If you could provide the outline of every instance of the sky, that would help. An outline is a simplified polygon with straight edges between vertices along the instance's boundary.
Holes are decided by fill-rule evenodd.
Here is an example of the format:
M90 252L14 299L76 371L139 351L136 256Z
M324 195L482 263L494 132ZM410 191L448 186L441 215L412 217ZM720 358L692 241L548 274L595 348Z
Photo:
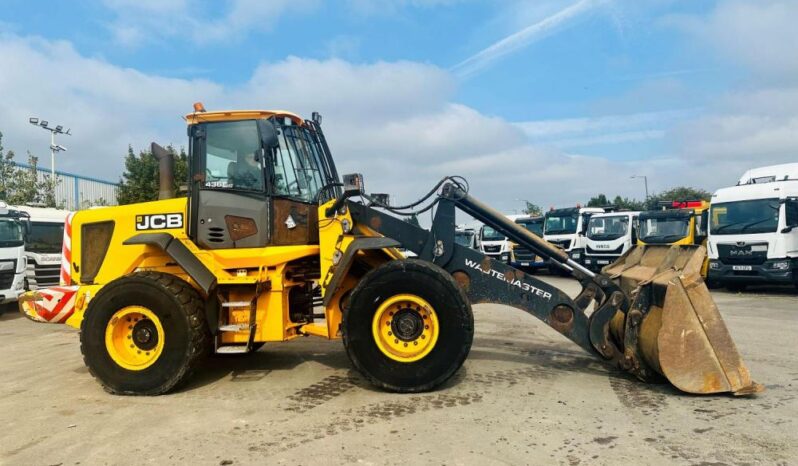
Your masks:
M340 173L363 172L369 192L387 192L399 203L415 200L444 175L462 175L469 180L472 194L511 214L528 200L543 206L571 206L599 193L643 198L645 175L652 193L683 184L711 190L734 183L746 168L798 160L798 27L798 0L703 1L649 0L227 0L110 0L56 1L2 0L0 11L0 128L5 148L15 150L19 161L29 149L49 167L49 134L27 123L32 115L72 129L72 135L58 139L69 150L58 155L57 169L118 181L128 146L141 151L151 142L186 146L185 125L181 118L200 100L208 110L243 108L282 108L308 116L318 110Z

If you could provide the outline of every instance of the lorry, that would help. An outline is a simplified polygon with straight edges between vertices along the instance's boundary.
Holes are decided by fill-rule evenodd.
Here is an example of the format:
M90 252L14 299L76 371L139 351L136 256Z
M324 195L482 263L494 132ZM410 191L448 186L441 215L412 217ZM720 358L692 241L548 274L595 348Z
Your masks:
M741 177L736 186L721 188L713 194L710 215L708 255L709 259L709 280L733 290L741 290L751 284L781 284L798 285L798 163L757 168L750 170Z
M455 242L465 247L477 250L479 249L478 237L474 228L462 227L458 227L455 231Z
M592 356L643 381L667 380L682 391L699 394L722 393L749 395L764 389L753 381L698 271L704 254L701 246L647 246L630 251L605 274L595 273L474 196L463 178L447 175L418 200L401 208L375 202L365 190L363 176L355 173L339 177L317 113L310 120L282 110L249 110L208 112L197 103L186 119L189 139L187 193L174 193L173 154L154 143L151 150L159 161L160 193L157 201L75 212L68 233L71 255L62 286L26 292L20 299L20 311L40 323L65 315L64 324L81 329L77 337L87 370L109 393L124 395L158 395L170 392L188 380L208 354L248 354L265 344L276 344L305 337L340 339L352 364L368 382L384 390L406 393L434 390L456 374L468 356L474 339L473 303L494 303L510 306L534 316ZM575 298L549 283L455 242L455 220L458 210L566 271L582 290ZM435 209L430 229L410 224L401 218ZM321 287L321 305L313 306L316 283ZM418 258L406 259L397 248L412 250Z
M509 263L513 246L511 241L502 233L494 228L490 225L482 225L479 230L479 237L478 239L480 252L485 255L499 260L505 263ZM527 217L524 215L513 214L504 216L513 221L519 218Z
M533 252L533 251L518 244L512 243L509 265L527 271L532 272L549 267L547 262L541 257ZM515 222L537 236L543 238L543 230L544 216L523 216L515 219Z
M25 237L30 228L29 219L27 213L9 206L4 202L0 201L0 307L5 308L11 305L16 306L17 297L24 291L26 263L24 243Z
M638 218L641 212L631 211L618 211L610 213L600 213L592 215L587 226L584 265L592 271L598 271L617 260L628 251L637 245Z
M26 289L33 290L58 285L60 280L60 272L62 265L62 243L66 218L70 215L70 211L53 208L22 206L17 206L18 211L27 213L29 217L30 228L25 240L25 255L27 259L25 274Z
M545 214L543 234L544 239L565 251L572 260L583 264L586 244L586 231L589 220L592 215L607 212L604 207L582 207L578 204L576 207L552 209ZM553 270L560 270L554 266Z
M641 212L639 218L638 245L667 245L671 244L680 245L701 245L706 247L707 242L708 210L711 202L704 200L674 200L670 201L661 201L659 210ZM705 258L701 271L703 277L707 277L708 260ZM715 285L710 280L709 284Z

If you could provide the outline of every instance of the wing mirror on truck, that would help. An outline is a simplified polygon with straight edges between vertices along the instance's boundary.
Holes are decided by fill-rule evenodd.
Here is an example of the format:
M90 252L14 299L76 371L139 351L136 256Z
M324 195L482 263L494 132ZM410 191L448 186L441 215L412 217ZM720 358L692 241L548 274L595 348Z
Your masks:
M794 228L798 227L798 198L787 198L785 201L785 219L786 227L781 230L781 233L787 233L791 232Z

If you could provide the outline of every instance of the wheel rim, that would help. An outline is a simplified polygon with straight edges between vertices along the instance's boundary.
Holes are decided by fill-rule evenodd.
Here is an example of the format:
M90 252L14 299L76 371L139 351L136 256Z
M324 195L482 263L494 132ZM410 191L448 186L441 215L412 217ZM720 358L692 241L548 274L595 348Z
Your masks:
M149 309L139 306L128 306L115 312L106 326L105 339L105 345L109 355L118 365L126 369L136 371L146 369L156 362L164 348L165 337L162 325L159 318Z
M392 297L382 303L377 310L373 319L372 329L375 342L382 353L393 360L401 362L412 362L420 360L429 354L435 346L439 333L439 325L436 313L431 305L426 301L418 296L407 294L400 294Z

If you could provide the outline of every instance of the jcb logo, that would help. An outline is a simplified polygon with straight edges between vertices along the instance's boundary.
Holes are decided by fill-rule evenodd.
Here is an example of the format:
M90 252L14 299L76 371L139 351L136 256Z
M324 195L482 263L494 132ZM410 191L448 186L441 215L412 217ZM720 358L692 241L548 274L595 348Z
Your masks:
M183 213L172 213L170 214L163 214L141 215L136 215L136 230L170 229L181 228L183 227Z

